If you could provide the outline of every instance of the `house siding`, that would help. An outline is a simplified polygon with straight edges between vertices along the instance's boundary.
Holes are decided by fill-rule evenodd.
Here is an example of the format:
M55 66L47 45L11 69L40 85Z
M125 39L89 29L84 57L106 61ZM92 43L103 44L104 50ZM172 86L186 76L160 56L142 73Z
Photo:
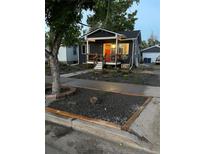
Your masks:
M79 45L79 64L82 64L86 62L86 56L87 55L83 54L82 48L84 47L81 45Z
M58 56L58 60L61 62L67 63L71 63L78 62L79 47L77 45L76 49L76 53L74 56L73 52L74 54L74 47L72 46L68 47L62 46L59 48Z
M90 50L89 50L91 54L97 53L98 54L103 54L103 42L99 41L98 42L94 43L96 42L90 42L89 45L90 46Z
M74 56L74 47L73 46L71 47L66 47L66 51L67 55L66 53L67 58L67 62L70 63L77 62L78 60L78 55L79 49L76 45L76 53Z
M157 60L156 59L160 54L160 47L158 46L151 46L153 47L149 47L141 51L142 55L142 61L144 61L144 58L151 58L151 63L153 63Z
M151 58L151 63L154 63L156 59L160 54L158 51L158 53L156 52L150 53L146 52L148 53L144 52L146 53L142 53L143 61L145 57L146 58Z
M58 60L61 62L67 62L66 49L66 47L65 46L61 46L59 49L58 56Z

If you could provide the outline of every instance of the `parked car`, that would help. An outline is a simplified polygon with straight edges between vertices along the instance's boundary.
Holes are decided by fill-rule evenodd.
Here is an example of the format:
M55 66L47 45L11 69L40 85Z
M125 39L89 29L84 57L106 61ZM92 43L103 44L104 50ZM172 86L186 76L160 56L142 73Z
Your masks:
M160 57L159 55L156 59L155 64L160 64Z

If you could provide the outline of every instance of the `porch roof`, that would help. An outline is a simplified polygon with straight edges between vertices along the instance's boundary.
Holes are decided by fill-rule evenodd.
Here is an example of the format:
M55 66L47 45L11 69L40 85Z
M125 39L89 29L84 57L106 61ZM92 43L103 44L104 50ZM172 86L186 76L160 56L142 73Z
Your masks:
M81 37L82 38L84 38L86 40L88 38L92 40L92 39L96 40L100 40L105 39L103 40L111 39L115 39L120 37L121 40L126 39L138 39L138 42L141 42L141 34L140 30L128 31L122 31L116 32L101 28L99 28L86 34ZM104 34L101 33L104 32ZM97 34L98 33L100 34Z
M140 30L136 30L132 31L123 31L117 32L126 36L126 38L137 38L139 36L140 32Z

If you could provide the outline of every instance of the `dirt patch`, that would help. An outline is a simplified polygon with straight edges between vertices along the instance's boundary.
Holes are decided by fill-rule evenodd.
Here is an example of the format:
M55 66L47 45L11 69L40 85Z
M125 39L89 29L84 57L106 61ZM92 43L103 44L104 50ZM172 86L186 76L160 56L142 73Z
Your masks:
M74 72L84 70L93 68L93 66L91 65L85 64L81 64L72 66L64 63L60 63L59 66L60 74L65 74ZM51 70L49 65L48 64L47 62L45 65L45 74L49 76L51 75Z
M144 103L147 98L148 97L136 96L131 96L113 93L109 92L105 92L80 88L74 93L76 94L71 95L65 99L52 102L48 107L64 111L89 117L103 120L115 123L119 125L123 125L133 113L139 109ZM97 99L95 103L91 103L90 99L94 97L98 98Z
M52 94L52 88L50 87L46 87L45 90L45 94L48 95ZM61 87L60 92L61 93L63 93L69 91L71 89L68 87Z
M139 66L138 69L139 70L145 70L149 71L160 70L160 65L152 64L143 64Z
M145 85L156 86L160 86L160 76L156 74L140 73L137 69L137 71L135 70L131 72L127 70L108 70L108 69L101 72L91 72L83 74L77 75L78 76L73 76L73 78L84 79L95 80L106 81L117 82L128 83Z

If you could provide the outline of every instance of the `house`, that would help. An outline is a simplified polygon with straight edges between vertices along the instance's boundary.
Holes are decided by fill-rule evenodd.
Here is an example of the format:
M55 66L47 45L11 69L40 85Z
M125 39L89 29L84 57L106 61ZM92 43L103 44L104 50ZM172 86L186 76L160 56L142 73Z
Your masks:
M94 64L98 63L104 65L113 65L115 66L124 64L129 66L130 67L139 65L140 56L140 52L139 45L141 42L141 33L139 30L133 31L124 31L118 32L110 31L106 29L99 28L95 30L91 32L90 32L83 36L84 40L84 44L80 47L79 52L79 57L80 63Z
M146 48L142 50L141 49L142 61L145 63L155 63L155 62L158 56L159 58L160 54L160 46L158 45L154 45L156 46L153 46Z
M79 46L75 45L73 46L68 46L70 47L66 46L62 46L59 48L58 59L59 61L65 63L69 64L78 63L79 59L78 61L79 55Z

